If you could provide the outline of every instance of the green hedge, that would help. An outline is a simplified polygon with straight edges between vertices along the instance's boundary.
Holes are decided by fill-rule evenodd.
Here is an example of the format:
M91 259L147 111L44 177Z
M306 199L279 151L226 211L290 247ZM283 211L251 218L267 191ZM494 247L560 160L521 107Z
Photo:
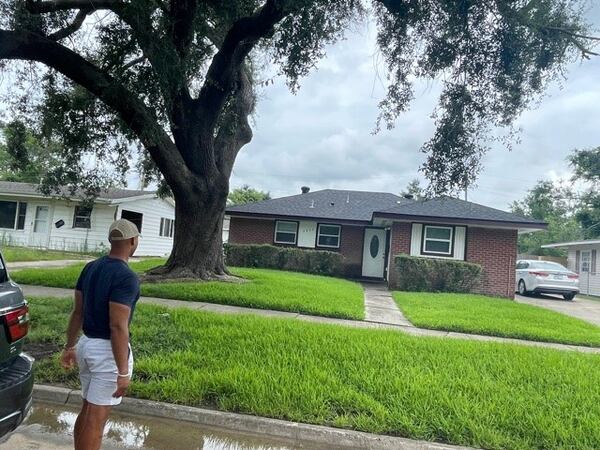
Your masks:
M344 257L339 253L328 251L310 250L288 247L279 247L271 245L258 245L224 244L226 265L244 267L267 268L300 272L322 275L337 276L343 275L344 267L343 263Z
M405 255L398 255L394 258L396 274L393 288L405 291L432 292L458 292L462 293L471 292L479 285L482 275L482 267L477 264L454 260L417 257Z

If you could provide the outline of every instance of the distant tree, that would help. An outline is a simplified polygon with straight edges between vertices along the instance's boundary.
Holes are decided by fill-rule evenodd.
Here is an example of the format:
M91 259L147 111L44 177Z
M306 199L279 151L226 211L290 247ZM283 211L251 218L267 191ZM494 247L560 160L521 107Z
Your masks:
M600 147L597 148L584 150L576 150L570 155L569 159L570 163L574 170L573 180L582 181L588 185L587 189L581 194L578 209L574 215L583 228L583 234L585 238L593 238L600 237Z
M229 193L228 198L228 203L234 205L238 205L256 202L264 200L267 200L271 198L269 193L265 192L252 188L248 185L243 185L242 187L234 189Z
M512 212L548 222L548 230L520 235L518 241L518 251L522 254L563 256L564 251L556 249L542 249L541 245L580 239L582 235L581 227L575 216L575 209L570 200L574 195L570 188L566 188L556 185L550 181L539 181L528 193L522 201L514 202L511 206Z
M4 181L12 181L34 183L38 184L57 162L51 152L48 152L44 145L31 129L28 129L23 122L16 120L0 127L0 179Z
M401 193L402 196L410 195L416 200L423 200L426 196L426 189L421 186L420 180L415 178L408 183L405 189Z

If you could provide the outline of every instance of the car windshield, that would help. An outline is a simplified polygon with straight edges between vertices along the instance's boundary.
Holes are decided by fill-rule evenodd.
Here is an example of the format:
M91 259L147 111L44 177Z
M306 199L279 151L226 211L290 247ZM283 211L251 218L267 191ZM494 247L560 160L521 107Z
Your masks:
M561 271L569 271L565 267L560 264L554 262L544 261L537 261L530 263L530 264L529 268L534 269L546 270Z

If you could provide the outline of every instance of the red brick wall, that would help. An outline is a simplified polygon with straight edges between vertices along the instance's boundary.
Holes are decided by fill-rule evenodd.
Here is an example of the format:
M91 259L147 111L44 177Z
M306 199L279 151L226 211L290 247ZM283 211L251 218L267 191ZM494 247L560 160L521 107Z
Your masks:
M339 251L345 258L345 275L351 277L360 277L362 274L362 255L364 235L364 227L360 226L356 226L342 225L341 234L341 239Z
M265 244L274 245L274 234L275 220L267 220L247 218L232 217L230 223L229 238L229 242L237 244ZM319 250L338 251L345 257L345 274L350 277L360 277L362 266L362 254L364 227L360 226L342 225L341 234L340 249L322 248Z
M239 244L273 244L274 238L274 226L275 222L271 220L266 220L247 218L231 217L229 235L229 242Z
M394 269L394 256L400 254L410 254L410 244L412 229L411 223L398 222L394 222L391 231L389 261L388 284L391 286L395 285L395 278L396 272Z
M517 230L507 230L467 227L467 234L466 261L481 264L484 272L480 292L489 295L508 297L514 297L515 277L515 263L517 255Z

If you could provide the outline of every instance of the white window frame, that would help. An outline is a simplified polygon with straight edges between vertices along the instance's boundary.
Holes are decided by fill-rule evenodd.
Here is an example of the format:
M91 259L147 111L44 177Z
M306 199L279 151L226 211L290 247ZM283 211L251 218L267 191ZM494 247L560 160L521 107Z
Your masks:
M341 241L341 225L323 223L318 225L317 234L317 247L324 248L339 248ZM337 245L321 245L319 241L321 236L330 237L337 237ZM332 227L337 227L338 231L337 235L321 233L321 226Z
M423 240L421 253L424 255L428 255L430 254L449 257L453 255L454 235L454 227L450 226L434 225L423 225ZM434 228L441 229L450 230L450 235L449 239L429 238L427 236L427 230L430 228ZM427 241L444 242L449 244L449 251L447 252L431 251L426 249L427 245Z
M160 222L159 235L161 237L171 238L173 237L174 229L174 224L175 220L170 218L166 218L162 217Z
M591 272L592 262L592 251L590 250L582 250L580 256L580 272L585 272L589 273ZM587 255L587 265L587 269L584 269L584 255Z
M275 224L274 241L274 243L288 245L297 245L298 235L298 222L277 220ZM292 232L290 231L278 231L278 227L280 223L293 224L295 227L295 231L293 232L294 236L294 240L293 242L283 241L278 241L277 238L277 234L280 233L292 234Z

